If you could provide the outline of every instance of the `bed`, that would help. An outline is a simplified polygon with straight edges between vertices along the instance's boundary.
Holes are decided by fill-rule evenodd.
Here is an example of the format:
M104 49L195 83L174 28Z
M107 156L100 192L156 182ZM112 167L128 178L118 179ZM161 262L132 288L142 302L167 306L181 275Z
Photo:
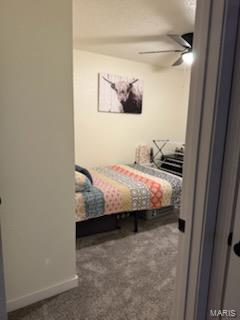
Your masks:
M88 191L78 192L75 193L76 213L76 221L79 222L106 215L111 215L126 212L137 212L145 210L154 210L170 206L179 207L180 203L182 183L182 178L173 174L145 165L135 164L130 165L115 165L88 169L92 177L93 183L91 187Z

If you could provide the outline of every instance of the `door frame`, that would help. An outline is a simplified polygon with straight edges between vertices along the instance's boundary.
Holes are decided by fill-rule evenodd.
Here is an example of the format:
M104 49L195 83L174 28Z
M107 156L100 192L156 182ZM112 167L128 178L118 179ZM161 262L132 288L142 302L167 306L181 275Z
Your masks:
M234 230L235 219L236 213L239 207L240 197L239 185L240 181L240 145L239 141L240 133L240 93L240 66L239 62L240 56L240 20L238 23L238 35L235 59L235 65L233 79L231 105L228 124L228 131L226 140L225 155L222 179L222 183L217 224L215 235L215 244L214 249L209 296L208 309L220 310L224 309L225 290L230 257L233 244L239 241L239 234L237 234L237 229Z
M180 218L185 221L185 232L179 235L179 253L177 273L177 282L176 299L174 319L183 320L207 319L208 313L208 299L216 223L220 193L224 155L231 95L231 90L239 13L239 0L197 0L196 21L194 35L194 42L195 62L192 68L186 140L182 202Z

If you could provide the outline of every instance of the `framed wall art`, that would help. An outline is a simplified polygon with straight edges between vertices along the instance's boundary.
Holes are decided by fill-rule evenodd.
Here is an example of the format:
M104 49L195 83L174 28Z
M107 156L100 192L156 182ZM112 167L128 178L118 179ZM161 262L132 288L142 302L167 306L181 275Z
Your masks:
M100 112L123 113L142 114L143 87L143 81L137 78L124 77L122 76L105 73L99 73L99 86L98 109Z

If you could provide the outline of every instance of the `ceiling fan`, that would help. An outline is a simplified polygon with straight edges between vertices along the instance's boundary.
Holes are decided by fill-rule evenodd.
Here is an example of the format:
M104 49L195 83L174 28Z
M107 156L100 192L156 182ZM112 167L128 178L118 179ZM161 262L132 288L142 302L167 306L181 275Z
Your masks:
M181 65L184 61L188 64L192 64L193 60L192 46L193 40L193 33L188 33L181 35L170 34L167 36L184 48L181 51L180 49L151 51L139 52L139 54L154 54L172 52L181 54L179 58L172 64L172 66L176 66Z

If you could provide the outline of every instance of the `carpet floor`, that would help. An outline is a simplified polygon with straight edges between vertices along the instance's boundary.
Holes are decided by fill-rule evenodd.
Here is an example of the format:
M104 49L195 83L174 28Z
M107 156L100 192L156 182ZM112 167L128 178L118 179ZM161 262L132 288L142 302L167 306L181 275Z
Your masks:
M139 233L135 234L132 231L132 222L130 218L126 219L121 222L122 229L86 237L77 240L77 272L79 276L79 286L72 290L22 309L9 313L9 320L166 320L171 319L174 297L178 238L176 215L172 214L153 221L140 220L139 225Z

